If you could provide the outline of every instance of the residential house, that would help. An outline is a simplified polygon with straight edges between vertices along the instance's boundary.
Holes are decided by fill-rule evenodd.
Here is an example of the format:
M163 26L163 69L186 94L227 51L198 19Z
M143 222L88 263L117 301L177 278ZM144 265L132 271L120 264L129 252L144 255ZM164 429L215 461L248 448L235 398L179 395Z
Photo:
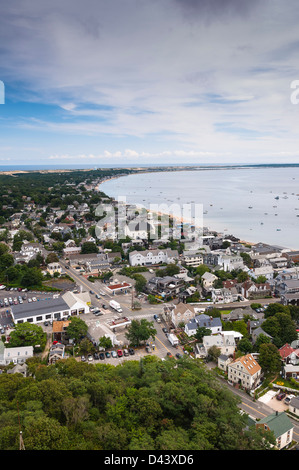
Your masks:
M295 365L291 364L284 364L282 367L282 377L285 379L289 379L291 378L297 381L299 381L299 364Z
M56 344L52 344L49 351L48 362L49 365L54 364L59 360L63 359L65 355L65 347L63 344L59 343L54 343Z
M239 296L238 293L234 293L230 290L232 289L220 288L211 288L210 290L212 297L212 302L215 303L229 303L237 301Z
M279 349L279 353L283 362L286 364L298 365L299 363L299 349L295 349L292 347L287 343Z
M261 368L257 362L251 354L247 354L235 360L228 365L228 381L234 384L240 385L247 390L252 390L256 388L260 384L261 376Z
M196 250L192 251L191 250L187 251L184 251L182 257L182 262L187 266L193 267L197 267L202 264L203 264L203 253Z
M299 279L294 278L296 279L282 279L280 283L276 283L275 290L276 295L280 295L282 305L299 305Z
M299 418L299 397L298 396L291 398L289 405L289 411L294 414Z
M134 251L129 253L129 262L131 266L136 266L140 265L143 266L147 266L156 265L164 263L168 264L173 263L178 259L178 251L169 249L158 249L154 250Z
M0 339L0 365L7 365L11 363L16 364L22 364L29 358L33 357L33 346L24 346L20 347L6 348L3 342Z
M241 256L234 254L229 253L231 252L228 252L224 253L220 253L218 257L218 266L220 266L220 269L225 270L223 271L229 272L233 270L237 270L239 269L243 270L245 266L244 265L243 259Z
M170 316L171 322L176 329L180 323L184 323L185 324L191 321L194 317L196 313L194 307L188 304L180 303L172 307Z
M264 276L267 280L269 280L273 279L274 274L274 270L272 266L273 265L267 265L265 266L253 268L248 271L248 273L252 278L256 279L260 276Z
M210 330L213 335L221 332L222 330L222 326L221 319L218 317L214 318L209 316L210 315L203 314L199 314L201 315L196 315L190 322L185 325L185 333L189 336L191 336L195 335L197 329L203 327L204 327Z
M49 263L47 266L47 272L52 276L54 276L55 273L61 274L62 272L62 268L60 264L56 262L52 262L54 263Z
M217 347L222 355L233 356L236 347L235 332L231 331L230 332L222 332L218 334L214 335L207 335L202 338L202 344L196 344L196 357L205 357L209 354L209 349L214 346ZM240 338L243 336L239 333Z
M269 283L268 282L262 283L256 283L250 280L247 280L241 284L241 294L244 298L249 299L253 299L264 298L270 295L271 295L271 287Z
M259 326L260 327L254 328L251 335L253 344L255 344L257 340L257 338L261 335L268 337L271 341L273 338L267 333Z
M217 365L219 369L224 371L225 373L227 370L228 364L230 364L231 363L233 359L231 357L224 354L220 354L220 355L218 358L218 360Z
M13 374L17 373L23 375L23 377L27 377L28 375L28 367L26 363L25 362L20 364L18 363L12 368L8 369L6 373L9 374Z
M182 288L183 288L185 283L182 279L171 276L166 276L162 277L154 277L149 280L146 285L146 291L150 294L157 295L161 295L162 297L173 296L177 296Z
M69 256L81 253L81 247L74 246L70 246L63 249L63 254L65 258L68 258Z
M293 437L293 431L294 427L290 419L285 412L279 412L277 411L265 417L260 419L255 425L257 429L259 428L273 432L276 439L276 446L279 450L284 448L292 443Z
M212 273L207 271L201 277L203 287L206 292L209 292L213 287L214 283L218 278L217 276Z
M68 340L67 335L67 328L70 324L70 320L64 320L62 321L53 321L52 330L53 340L59 342L65 343Z

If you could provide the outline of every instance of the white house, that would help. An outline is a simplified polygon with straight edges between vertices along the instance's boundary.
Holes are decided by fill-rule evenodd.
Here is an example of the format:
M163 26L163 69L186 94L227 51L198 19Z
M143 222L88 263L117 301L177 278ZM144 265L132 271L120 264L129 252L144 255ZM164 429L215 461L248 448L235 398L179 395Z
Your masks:
M244 264L243 259L242 257L238 255L234 255L225 253L225 254L220 253L218 257L218 263L224 271L229 271L229 272L233 270L244 269Z
M261 376L261 368L257 362L251 354L248 354L237 359L228 365L228 381L235 384L239 384L247 390L251 390L256 388L259 385Z
M9 348L5 348L4 342L0 341L0 365L7 365L11 363L17 364L21 364L23 363L29 358L33 357L33 346L29 346Z
M209 290L213 287L213 283L219 278L213 274L214 273L206 272L201 276L201 277L202 282L205 290Z
M165 249L162 250L156 249L154 250L136 251L132 251L129 255L129 262L131 266L136 266L141 265L146 266L155 265L163 263L174 263L178 258L178 254L177 250Z
M290 419L285 412L280 412L276 411L270 415L260 420L256 424L256 428L261 428L265 430L268 430L273 432L276 439L276 446L279 450L284 448L292 442L293 438L293 431L294 427Z
M188 336L192 336L196 334L197 329L201 327L204 327L210 330L212 335L220 333L222 330L222 326L221 319L218 317L214 318L209 316L205 314L201 314L196 316L195 317L195 318L185 325L185 332Z

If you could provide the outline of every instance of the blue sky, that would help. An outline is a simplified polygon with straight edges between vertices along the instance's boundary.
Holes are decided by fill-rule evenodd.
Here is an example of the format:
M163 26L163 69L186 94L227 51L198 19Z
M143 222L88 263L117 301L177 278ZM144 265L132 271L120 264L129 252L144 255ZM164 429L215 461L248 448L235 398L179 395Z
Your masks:
M298 46L299 42L298 18L299 6L297 1L257 0L249 2L242 0L146 0L67 0L46 2L42 0L16 0L3 6L0 21L1 59L0 78L5 86L5 103L0 105L0 165L28 164L101 166L101 164L234 163L299 162L299 105L291 102L291 83L299 78Z

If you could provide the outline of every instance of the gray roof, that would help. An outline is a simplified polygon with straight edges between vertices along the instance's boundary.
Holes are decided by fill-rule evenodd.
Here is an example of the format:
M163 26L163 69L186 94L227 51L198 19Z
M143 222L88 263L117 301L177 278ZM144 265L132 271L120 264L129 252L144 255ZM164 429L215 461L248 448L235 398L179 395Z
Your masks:
M11 307L14 319L17 320L23 318L27 318L39 315L43 315L49 313L53 313L61 311L65 311L69 310L69 306L61 297L56 299L42 300L34 302L15 305Z
M299 397L295 397L291 398L289 405L290 406L294 407L295 408L299 409Z

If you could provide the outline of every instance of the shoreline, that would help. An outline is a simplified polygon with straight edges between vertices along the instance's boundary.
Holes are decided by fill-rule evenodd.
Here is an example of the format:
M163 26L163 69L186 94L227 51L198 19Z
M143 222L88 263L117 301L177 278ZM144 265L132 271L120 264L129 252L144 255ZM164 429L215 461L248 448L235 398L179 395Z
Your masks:
M193 224L192 222L182 219L184 218L174 217L170 214L153 211L150 211L150 209L145 209L149 212L155 213L157 216L161 216L165 215L166 216L171 217L179 223ZM251 242L240 238L232 233L228 234L238 239L240 244L247 245L251 247L259 243L263 243L266 245L272 245L271 243L263 242L264 241ZM206 227L209 231L217 234L217 236L222 236L224 240L226 239L225 234L221 231L215 230L209 227ZM102 184L112 179L120 178L124 176L130 176L128 175L117 175L117 176L110 178L105 179L99 183L98 188ZM291 252L295 252L299 250L295 248L290 248L286 246L282 246L281 248L288 250ZM250 168L255 168L261 166L263 167L268 166L272 168L277 166L275 165L259 165L255 166L250 166ZM286 167L293 166L299 167L299 164L289 165L291 164L282 164L278 166ZM143 171L146 169L142 169L142 171L130 174L151 173L151 171ZM115 202L118 200L114 197L107 196L105 192L104 194L108 197ZM134 203L126 203L126 205L134 205L138 208L138 204ZM182 168L177 171L183 171L186 169ZM216 169L224 169L224 167L218 167ZM226 167L225 168L229 169L232 167ZM212 168L204 168L209 170ZM234 168L240 168L240 166L236 167ZM166 169L162 170L168 172ZM203 228L202 226L198 228ZM249 168L247 165L246 168Z
M150 209L146 209L148 213L156 214L157 218L161 216L166 216L172 219L178 223L178 224L182 224L193 225L191 221L187 220L182 217L173 216L170 214L161 212L151 211ZM109 178L107 178L100 182L97 186L99 188L101 184L102 184L113 179L117 179L129 175L119 175ZM253 246L258 242L255 243L239 239L239 243L246 245ZM223 235L224 241L225 237L222 232L219 232L208 227L207 227L209 231L216 233L218 235ZM112 197L103 192L104 195L108 197L114 202L117 202L117 200L114 196ZM133 204L127 203L126 202L126 206L129 206ZM133 205L137 207L138 207L138 204L134 203ZM199 228L203 229L203 227L197 227L194 225L195 228ZM144 172L142 173L146 173L148 172ZM234 236L233 234L230 235ZM237 238L239 237L234 237Z

